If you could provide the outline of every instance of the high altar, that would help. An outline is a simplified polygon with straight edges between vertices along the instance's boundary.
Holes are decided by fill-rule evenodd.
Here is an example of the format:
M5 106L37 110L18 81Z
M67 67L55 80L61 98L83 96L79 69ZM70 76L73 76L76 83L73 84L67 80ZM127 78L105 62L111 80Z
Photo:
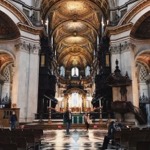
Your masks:
M78 90L74 91L76 90L72 91L72 92L70 91L69 93L69 91L65 94L63 99L60 101L58 101L58 103L56 107L56 111L57 110L61 112L63 112L68 108L72 110L70 111L74 114L77 114L87 112L89 112L93 110L92 107L92 106L91 102L92 98L87 96L85 92L81 90L80 91Z

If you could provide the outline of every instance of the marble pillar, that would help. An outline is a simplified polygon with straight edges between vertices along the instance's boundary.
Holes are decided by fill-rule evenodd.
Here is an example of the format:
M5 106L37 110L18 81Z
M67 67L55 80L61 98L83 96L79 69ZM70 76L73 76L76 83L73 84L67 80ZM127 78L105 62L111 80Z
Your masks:
M38 86L39 70L39 51L40 47L39 44L32 44L30 48L29 58L29 62L28 79L28 92L27 109L27 121L32 121L34 119L35 115L35 114L37 111L38 92Z
M19 120L20 122L24 122L33 121L34 117L34 115L37 111L38 90L38 85L39 65L39 54L38 56L39 47L32 42L28 43L25 40L16 45L16 58L14 72L13 80L12 97L12 103L17 105L18 108L20 108L20 116Z

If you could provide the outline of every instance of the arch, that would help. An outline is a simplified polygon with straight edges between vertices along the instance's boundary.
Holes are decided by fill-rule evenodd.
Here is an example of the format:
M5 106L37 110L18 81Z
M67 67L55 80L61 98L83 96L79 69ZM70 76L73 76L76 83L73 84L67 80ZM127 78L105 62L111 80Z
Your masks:
M0 53L3 53L1 52L6 53L9 55L13 58L13 61L15 61L15 59L16 59L14 54L11 52L7 50L3 49L0 48Z
M0 23L1 21L0 28L1 28L0 33L0 40L7 40L18 39L16 38L20 37L20 33L18 28L17 26L11 18L5 13L1 11L0 12Z
M0 71L4 71L2 70L8 65L12 63L14 64L15 60L15 58L14 53L13 55L10 51L2 50L0 48L0 56L1 58L4 57L3 59L6 59L4 61L0 59L1 63L2 63L0 67ZM8 55L8 56L7 57L7 55Z
M131 31L129 33L129 36L131 36L139 26L139 25L146 17L150 16L149 14L150 10L150 2L148 1L143 1L141 2L140 2L136 5L134 6L129 10L127 12L120 20L117 26L111 27L106 28L106 33L108 32L109 35L115 34L114 35L127 31Z
M138 51L137 52L135 55L135 60L137 60L137 57L143 53L147 52L150 53L150 49L141 49Z
M24 24L32 26L32 23L31 22L26 15L21 12L17 7L8 1L0 0L0 6L2 7L1 10L3 12L6 14L9 14L9 17L12 18L12 19L15 23L16 24L20 22Z
M86 95L86 92L83 90L79 88L71 88L69 89L63 94L67 95L65 94L70 94L74 92L76 92L80 93L84 95Z
M141 27L139 26L143 26L142 25L145 20L148 21L146 20L150 18L150 11L147 11L144 15L143 13L143 17L142 15L141 18L140 17L134 25L131 31L131 37L132 35L134 39L134 37L137 38L139 37L136 35L136 31L139 30L137 29ZM145 22L147 23L147 26L149 26L149 22ZM147 30L146 25L145 27L146 29L144 30ZM143 33L138 33L141 34ZM149 38L149 33L148 36ZM146 39L148 39L147 37ZM144 24L145 26L145 23ZM140 32L141 32L141 31L140 30ZM143 36L143 38L144 38L144 37Z
M28 32L35 35L39 35L43 29L43 27L38 27L38 28L32 24L32 23L28 17L24 14L22 10L19 10L16 6L12 4L8 1L0 0L0 8L1 12L7 15L10 15L7 17L11 18L11 19L16 26L18 30L20 33L20 35L23 35L25 31L26 32ZM24 31L24 32L20 32L22 31Z
M138 21L139 17L140 19L142 15L143 16L146 12L150 10L150 2L148 1L142 1L140 2L128 11L127 12L121 19L118 24L119 25L123 25L128 23L131 22L134 24Z
M149 71L150 73L150 56L149 58L150 54L150 50L149 49L143 50L145 49L138 51L135 56L135 61L137 65L138 63L144 65L142 66L146 66L145 67L148 73Z

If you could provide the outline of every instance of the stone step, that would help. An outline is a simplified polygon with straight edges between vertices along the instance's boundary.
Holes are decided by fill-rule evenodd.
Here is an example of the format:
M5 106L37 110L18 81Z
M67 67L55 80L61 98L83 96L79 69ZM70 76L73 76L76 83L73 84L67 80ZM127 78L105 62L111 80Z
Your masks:
M27 128L35 128L50 129L65 129L66 127L66 125L61 123L54 123L52 122L50 123L46 122L48 123L33 123L25 124L24 127ZM90 129L107 129L107 124L105 123L93 123L95 124L90 124ZM71 129L85 129L85 124L71 124Z

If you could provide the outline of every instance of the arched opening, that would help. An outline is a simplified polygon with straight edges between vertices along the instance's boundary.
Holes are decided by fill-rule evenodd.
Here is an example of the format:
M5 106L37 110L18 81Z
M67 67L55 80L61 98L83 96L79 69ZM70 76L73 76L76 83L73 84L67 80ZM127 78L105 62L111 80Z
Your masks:
M9 46L9 48L5 48L8 49L10 49L9 51L4 49L0 49L0 107L3 108L3 107L6 108L8 107L11 108L12 102L12 88L13 82L14 64L14 53L13 55L10 51L13 51L13 46L11 50ZM1 11L0 12L0 40L5 42L6 45L9 45L9 40L17 39L20 35L20 33L17 27L10 17L6 14Z

